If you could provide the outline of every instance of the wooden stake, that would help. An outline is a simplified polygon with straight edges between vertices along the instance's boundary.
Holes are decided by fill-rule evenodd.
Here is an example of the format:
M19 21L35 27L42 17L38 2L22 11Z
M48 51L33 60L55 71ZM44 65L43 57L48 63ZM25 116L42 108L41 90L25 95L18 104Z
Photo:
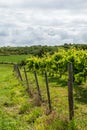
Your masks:
M17 75L18 79L19 77L21 81L23 81L20 71L17 64L14 64L14 70L12 71L15 71Z
M35 81L36 79L36 84L38 95L39 100L42 101L42 98L39 85L37 76L36 71L34 71Z
M26 82L27 88L28 94L29 92L30 97L32 97L32 94L30 90L28 79L25 67L24 66L24 71Z
M69 75L68 84L68 95L69 109L69 119L72 120L74 116L74 112L73 103L73 90L72 86L73 80L72 67L72 63L68 63L68 77Z
M46 83L47 95L49 108L49 113L51 113L52 109L51 105L50 94L48 83L48 81L47 72L45 70L45 75Z

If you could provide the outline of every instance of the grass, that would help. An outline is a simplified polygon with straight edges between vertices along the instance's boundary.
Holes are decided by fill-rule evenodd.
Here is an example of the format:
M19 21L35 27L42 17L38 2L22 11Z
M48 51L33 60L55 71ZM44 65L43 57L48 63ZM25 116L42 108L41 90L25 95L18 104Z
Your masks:
M0 62L13 62L18 63L23 60L24 60L30 56L26 55L10 55L8 56L0 56Z
M87 85L85 84L84 84L80 86L74 85L74 101L75 119L70 122L68 118L69 116L68 109L68 105L67 76L63 76L60 80L60 78L56 78L48 77L50 90L52 107L52 113L48 115L48 108L46 90L44 74L43 76L39 74L38 75L38 79L40 87L43 100L43 101L39 106L38 103L37 92L34 74L32 73L27 72L29 81L29 86L33 94L33 98L30 98L26 90L26 86L24 74L23 69L21 69L22 76L23 78L23 82L19 81L16 77L13 72L13 67L9 65L0 65L0 130L86 130L87 128Z
M21 107L28 103L28 96L26 92L25 87L24 87L18 82L17 78L14 77L12 70L13 69L12 66L2 65L0 65L0 78L1 76L0 81L0 107L1 105L0 110L0 130L20 130L24 129L26 130L28 126L28 124L22 120L22 115L19 114Z

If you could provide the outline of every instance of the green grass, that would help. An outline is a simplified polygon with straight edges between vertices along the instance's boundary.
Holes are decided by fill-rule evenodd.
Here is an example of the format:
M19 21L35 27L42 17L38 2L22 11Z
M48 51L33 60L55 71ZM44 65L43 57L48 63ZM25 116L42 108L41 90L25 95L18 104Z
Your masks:
M21 71L23 79L23 82L19 81L16 77L13 72L13 67L8 65L0 65L0 130L73 130L87 130L87 85L84 84L80 86L74 85L74 104L75 116L74 121L70 122L68 118L69 117L68 106L68 99L67 76L63 76L60 80L60 78L56 78L48 77L50 90L52 107L52 113L48 115L48 108L46 90L44 74L43 76L38 74L38 78L42 96L43 101L40 106L40 104L38 104L36 85L34 77L34 74L32 73L27 72L29 81L29 85L31 90L33 94L33 98L30 98L26 90L26 87L24 73L22 68Z
M26 55L10 55L8 56L0 56L0 62L14 62L18 63L23 60L24 60L30 56Z
M27 129L27 123L22 120L22 116L18 114L19 112L20 107L25 104L28 103L28 95L26 93L25 88L23 88L23 87L14 76L12 70L13 69L12 66L4 65L0 65L0 130L20 130L18 129L22 130L24 128L25 129ZM24 127L23 124L23 122L24 123ZM23 127L22 129L22 125Z

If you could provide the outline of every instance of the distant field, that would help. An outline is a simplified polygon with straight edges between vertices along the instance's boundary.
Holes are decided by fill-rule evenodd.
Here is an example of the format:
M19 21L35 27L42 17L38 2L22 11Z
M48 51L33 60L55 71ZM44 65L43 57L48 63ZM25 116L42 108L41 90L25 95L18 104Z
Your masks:
M11 55L9 56L0 56L0 62L17 62L17 63L23 60L24 60L30 56L28 55Z

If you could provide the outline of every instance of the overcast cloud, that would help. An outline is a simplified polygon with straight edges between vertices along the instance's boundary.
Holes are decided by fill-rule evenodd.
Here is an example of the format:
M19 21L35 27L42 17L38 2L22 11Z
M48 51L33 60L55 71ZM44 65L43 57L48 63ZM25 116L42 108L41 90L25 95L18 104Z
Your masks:
M40 45L58 45L66 43L83 43L87 44L87 1L85 0L42 0L44 1L38 0L0 0L0 46L21 46Z

